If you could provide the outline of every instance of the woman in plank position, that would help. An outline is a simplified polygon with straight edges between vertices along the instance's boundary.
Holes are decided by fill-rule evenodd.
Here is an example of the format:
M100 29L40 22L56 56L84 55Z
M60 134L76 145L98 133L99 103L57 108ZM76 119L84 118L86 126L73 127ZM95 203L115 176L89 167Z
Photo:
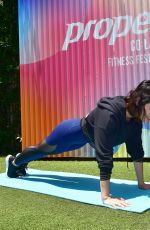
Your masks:
M113 165L113 147L120 144L125 143L128 152L133 160L139 188L142 189L150 189L150 185L144 183L143 168L143 161L144 151L143 151L141 135L142 131L142 121L147 122L150 120L150 80L144 80L134 89L130 91L127 96L117 96L112 98L108 97L101 98L98 102L96 108L90 112L87 116L80 119L75 119L65 120L56 127L49 136L45 138L43 142L35 146L31 146L25 149L20 153L15 156L9 155L6 158L6 171L8 177L14 178L26 175L26 167L29 162L42 158L49 154L57 154L77 149L88 143L95 149L97 162L100 169L100 182L101 198L106 205L125 207L129 204L122 198L111 197L110 192L110 181Z

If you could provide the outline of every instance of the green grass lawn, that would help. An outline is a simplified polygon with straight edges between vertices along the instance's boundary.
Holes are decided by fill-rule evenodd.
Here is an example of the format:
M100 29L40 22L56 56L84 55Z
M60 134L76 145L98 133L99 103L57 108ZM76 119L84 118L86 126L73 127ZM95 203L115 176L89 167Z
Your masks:
M127 212L91 205L84 204L51 196L31 192L2 187L0 187L0 230L131 230L150 230L150 211L147 211L141 214ZM82 173L94 175L99 175L99 171L96 162L90 161L38 161L30 163L29 167L39 169L57 171L61 171ZM135 176L132 163L129 163L129 168L128 170L125 162L115 162L113 172L113 178L118 178L135 180ZM145 180L150 182L150 163L145 163ZM0 172L4 172L5 168L5 162L4 158L0 158Z

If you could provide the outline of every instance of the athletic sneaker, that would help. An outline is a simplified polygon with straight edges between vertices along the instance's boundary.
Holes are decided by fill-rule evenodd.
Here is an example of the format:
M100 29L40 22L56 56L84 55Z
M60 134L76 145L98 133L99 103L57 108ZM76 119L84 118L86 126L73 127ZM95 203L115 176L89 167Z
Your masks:
M6 158L6 172L8 177L13 178L21 177L26 175L26 172L27 164L23 164L23 165L16 167L18 166L16 166L12 163L15 158L14 156L10 155L9 154Z

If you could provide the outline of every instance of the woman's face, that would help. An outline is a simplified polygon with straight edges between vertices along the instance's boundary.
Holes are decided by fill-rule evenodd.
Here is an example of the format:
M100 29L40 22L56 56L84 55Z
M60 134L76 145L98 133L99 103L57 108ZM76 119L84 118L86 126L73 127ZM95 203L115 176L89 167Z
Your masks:
M144 110L145 108L144 115L144 122L149 122L150 120L150 103L149 103L145 105Z

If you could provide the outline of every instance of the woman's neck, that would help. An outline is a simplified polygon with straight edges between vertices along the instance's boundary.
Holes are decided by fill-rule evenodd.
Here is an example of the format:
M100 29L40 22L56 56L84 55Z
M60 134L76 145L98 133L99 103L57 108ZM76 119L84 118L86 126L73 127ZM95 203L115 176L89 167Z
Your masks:
M132 117L130 113L129 113L127 109L126 110L126 119L128 122L131 118L132 120Z

